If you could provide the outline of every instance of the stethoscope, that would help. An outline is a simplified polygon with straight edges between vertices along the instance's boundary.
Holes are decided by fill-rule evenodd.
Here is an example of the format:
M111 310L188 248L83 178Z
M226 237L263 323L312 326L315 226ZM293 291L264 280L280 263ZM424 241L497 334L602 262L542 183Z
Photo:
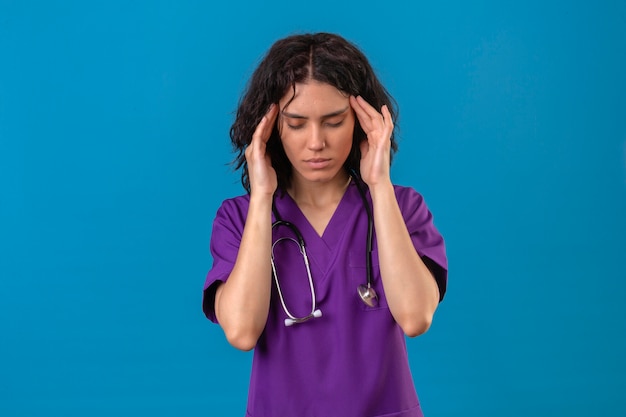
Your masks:
M296 237L282 237L278 239L272 244L271 251L271 263L273 275L280 301L283 309L287 317L284 321L285 326L291 326L297 323L302 323L313 318L318 318L322 316L321 310L317 308L316 301L315 290L311 273L309 261L306 251L306 246L302 235L296 226L290 222L282 220L274 204L272 208L276 220L272 225L272 230L281 226L289 228ZM275 257L274 253L274 249L277 244L284 240L290 240L297 244L302 255L308 278L311 296L311 312L307 315L303 317L297 317L290 312L286 305L279 281L274 261ZM376 292L372 286L372 261L373 229L374 225L372 212L370 206L367 201L363 184L353 169L350 174L356 185L364 205L368 218L368 228L366 250L366 272L367 280L366 284L362 284L357 287L357 292L362 301L369 307L375 307L378 301Z

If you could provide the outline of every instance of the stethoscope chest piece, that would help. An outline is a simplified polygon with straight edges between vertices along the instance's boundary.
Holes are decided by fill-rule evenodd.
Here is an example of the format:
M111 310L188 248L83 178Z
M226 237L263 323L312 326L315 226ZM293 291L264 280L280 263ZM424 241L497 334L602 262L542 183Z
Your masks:
M359 295L361 299L367 306L371 307L375 307L378 303L377 295L375 291L372 287L361 284L357 289Z

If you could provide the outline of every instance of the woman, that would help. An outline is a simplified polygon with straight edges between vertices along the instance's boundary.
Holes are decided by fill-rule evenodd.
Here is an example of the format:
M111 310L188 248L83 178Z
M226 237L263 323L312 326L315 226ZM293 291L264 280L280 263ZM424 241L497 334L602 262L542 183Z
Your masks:
M254 351L247 416L422 416L409 367L404 336L412 337L425 333L446 290L447 264L443 239L432 223L432 216L420 195L412 189L393 185L390 178L390 160L395 147L392 100L360 50L338 35L320 33L289 36L274 43L256 70L241 101L231 133L246 195L226 200L219 209L214 222L211 246L214 263L205 282L203 309L208 318L220 324L229 342L238 349Z

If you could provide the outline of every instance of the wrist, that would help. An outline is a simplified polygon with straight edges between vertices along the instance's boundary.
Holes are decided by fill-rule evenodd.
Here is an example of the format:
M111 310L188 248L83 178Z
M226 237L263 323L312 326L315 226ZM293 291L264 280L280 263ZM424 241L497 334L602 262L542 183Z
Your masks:
M271 209L273 201L273 193L266 192L262 192L256 191L258 192L250 192L250 200L249 204L251 208L254 208L259 210L266 209L272 210Z
M383 181L379 181L373 184L368 184L368 186L372 199L385 198L385 197L394 196L395 198L395 191L392 183L390 179Z

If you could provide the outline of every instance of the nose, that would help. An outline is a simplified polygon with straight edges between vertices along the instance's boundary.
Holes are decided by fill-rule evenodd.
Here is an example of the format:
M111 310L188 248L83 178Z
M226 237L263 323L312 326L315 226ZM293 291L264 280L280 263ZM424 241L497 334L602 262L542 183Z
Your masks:
M313 151L320 151L325 148L325 138L322 131L319 126L312 126L311 133L307 145L308 148Z

